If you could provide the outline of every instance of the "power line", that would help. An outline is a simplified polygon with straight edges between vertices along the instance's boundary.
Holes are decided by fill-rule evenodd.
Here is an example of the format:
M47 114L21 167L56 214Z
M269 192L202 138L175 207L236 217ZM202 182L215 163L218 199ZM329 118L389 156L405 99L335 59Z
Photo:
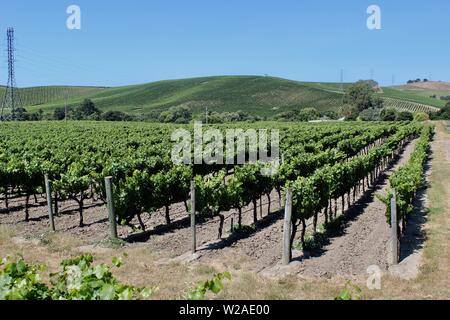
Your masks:
M56 65L68 67L77 70L82 69L83 71L87 71L92 72L100 69L104 70L98 64L94 65L82 64L71 59L67 56L61 57L60 55L59 57L52 53L45 52L21 45L19 47L19 51L31 56L34 58L41 59L41 61L49 63Z

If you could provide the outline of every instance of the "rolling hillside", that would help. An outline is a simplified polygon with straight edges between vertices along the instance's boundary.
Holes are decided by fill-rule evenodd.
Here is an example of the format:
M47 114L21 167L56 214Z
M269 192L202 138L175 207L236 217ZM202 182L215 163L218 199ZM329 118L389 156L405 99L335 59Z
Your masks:
M102 111L121 111L133 114L143 114L155 111L160 112L174 106L188 106L196 113L204 112L206 106L210 111L221 112L229 112L241 110L256 115L269 117L285 111L299 108L314 107L321 111L333 110L337 111L342 105L342 85L337 83L298 82L279 78L251 76L226 76L222 77L210 77L163 81L139 85L109 88L91 87L37 87L20 89L21 97L24 106L30 113L42 109L47 113L52 113L57 107L64 107L67 94L69 106L78 106L83 99L91 98ZM412 111L422 110L435 111L440 107L444 106L445 102L404 88L384 87L379 95L386 100L386 105ZM0 86L0 95L4 94L4 88ZM348 87L350 83L344 83L344 89Z
M102 111L116 110L136 114L148 113L154 110L161 111L174 106L190 106L195 113L203 112L207 106L210 111L220 112L241 110L261 116L270 116L286 110L297 108L314 107L320 110L334 110L342 106L342 94L331 92L305 85L299 82L269 77L243 76L230 76L228 77L212 77L165 81L140 85L102 89L94 88L92 92L79 92L70 96L68 105L77 105L85 98L91 98ZM47 101L42 104L30 104L25 106L30 112L40 109L51 113L55 108L64 106L64 99L57 98L52 101ZM22 89L23 93L27 94L27 89Z

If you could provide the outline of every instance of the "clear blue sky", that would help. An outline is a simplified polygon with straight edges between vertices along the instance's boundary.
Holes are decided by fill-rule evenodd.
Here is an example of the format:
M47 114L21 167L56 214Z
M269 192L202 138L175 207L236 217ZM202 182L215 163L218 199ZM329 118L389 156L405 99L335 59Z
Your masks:
M430 77L434 80L450 81L450 25L449 21L450 1L446 0L368 0L323 1L289 0L130 0L125 1L109 0L43 0L39 1L15 0L2 3L0 14L0 84L6 83L6 27L12 26L16 28L17 66L17 82L19 86L52 85L56 84L113 86L148 82L160 80L213 75L269 75L304 81L339 81L339 69L344 68L346 82L369 78L373 68L375 79L385 85L391 85L392 74L396 74L396 84L412 78ZM80 5L82 13L82 29L73 31L66 29L66 8L72 4ZM367 7L372 4L380 5L382 12L382 30L369 31L366 26Z

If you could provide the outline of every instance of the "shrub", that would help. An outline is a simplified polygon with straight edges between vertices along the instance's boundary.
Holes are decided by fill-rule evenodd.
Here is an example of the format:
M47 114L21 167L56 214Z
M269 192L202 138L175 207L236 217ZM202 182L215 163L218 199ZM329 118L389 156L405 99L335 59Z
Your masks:
M381 112L380 117L382 121L395 121L397 117L397 112L395 109L389 108L387 109L383 109Z
M399 112L396 117L396 121L412 121L414 118L413 114L409 112L405 111L401 111L403 112Z
M430 120L430 118L428 114L424 112L418 112L416 113L415 113L414 117L414 121L423 122L421 121L426 121Z
M128 121L132 120L132 117L129 115L123 112L119 111L109 111L107 112L106 112L101 115L101 119L105 121Z
M380 119L381 109L374 108L370 108L365 110L364 110L360 113L359 118L364 121L379 121Z

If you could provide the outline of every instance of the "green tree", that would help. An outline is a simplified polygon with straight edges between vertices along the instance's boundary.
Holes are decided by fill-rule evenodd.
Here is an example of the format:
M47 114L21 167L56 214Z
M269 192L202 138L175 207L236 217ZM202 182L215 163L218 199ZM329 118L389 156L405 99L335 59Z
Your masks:
M374 97L375 90L374 89L378 84L373 81L359 81L350 86L344 97L344 102L351 105L356 106L359 111L361 111L370 108L381 108L383 105L383 101L379 98Z
M85 116L100 115L101 113L101 112L95 105L93 101L89 99L85 99L81 104L79 108L79 111Z
M30 116L25 108L17 108L15 111L15 115L17 120L22 121L26 121L30 120Z
M300 111L297 118L298 118L299 121L308 121L315 120L319 119L321 115L320 114L315 108L305 108Z
M320 112L319 112L314 108L305 108L303 109L286 111L277 115L276 119L283 121L307 121L316 120L320 118L321 116Z
M382 121L395 121L397 118L397 113L395 109L391 108L386 108L381 111L380 117Z
M295 121L296 117L297 117L297 113L293 110L289 110L281 113L276 116L276 119L282 121Z
M435 115L436 120L450 120L450 102L448 102L445 107L444 107Z
M189 123L192 119L192 112L189 107L182 106L178 106L176 107L172 107L168 110L161 113L160 116L160 121L164 123L172 123L185 124Z
M119 111L109 111L107 112L106 112L101 115L101 119L105 121L128 121L132 120L132 117L129 115L123 112Z
M359 118L364 121L379 121L380 119L380 117L381 109L377 108L370 108L364 110L359 114Z
M323 111L322 115L327 118L334 120L336 120L340 117L339 116L338 112L337 112L333 110L328 110L324 112Z
M399 112L396 117L396 121L413 121L414 119L414 117L412 113L405 111L401 112Z
M356 120L359 114L359 110L356 105L351 105L347 104L347 105L342 106L340 110L340 114L346 118L346 120Z
M56 120L64 120L65 118L65 108L57 108L54 110L53 117Z

